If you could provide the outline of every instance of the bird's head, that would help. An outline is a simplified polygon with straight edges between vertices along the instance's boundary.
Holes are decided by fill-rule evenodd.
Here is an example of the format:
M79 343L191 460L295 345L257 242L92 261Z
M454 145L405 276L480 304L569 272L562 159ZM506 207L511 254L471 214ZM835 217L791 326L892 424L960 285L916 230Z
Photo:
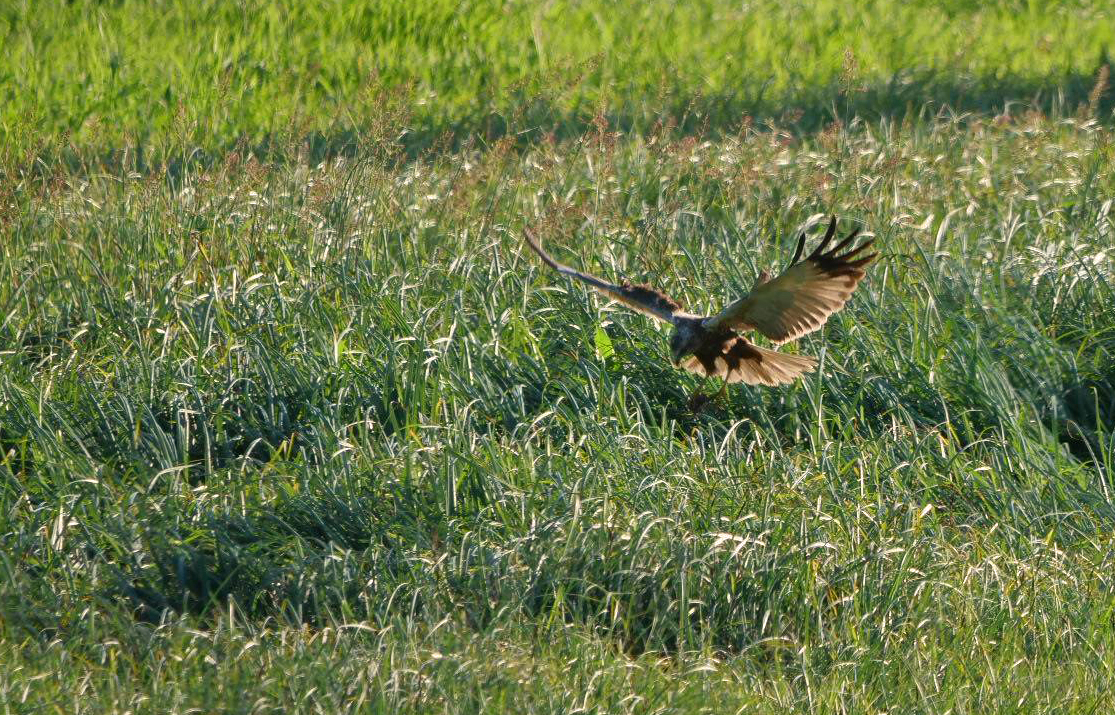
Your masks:
M677 327L670 340L671 359L674 365L678 366L684 357L694 353L701 343L700 331L697 325L692 325L688 323L681 323Z

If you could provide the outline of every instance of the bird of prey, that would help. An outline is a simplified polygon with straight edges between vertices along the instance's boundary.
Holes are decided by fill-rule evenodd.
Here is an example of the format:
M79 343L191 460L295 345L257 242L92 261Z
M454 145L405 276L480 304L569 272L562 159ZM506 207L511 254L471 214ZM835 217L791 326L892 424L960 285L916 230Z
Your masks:
M546 264L561 273L579 280L629 308L674 326L670 347L673 363L699 375L722 378L724 382L721 393L728 383L774 386L787 384L816 367L816 361L813 357L785 353L758 347L741 334L755 330L778 346L819 329L832 314L841 309L865 274L865 268L878 254L859 255L875 241L868 240L845 252L858 234L857 228L832 248L828 248L835 234L837 219L833 217L819 245L807 257L800 261L805 245L805 233L800 235L793 258L785 271L769 281L764 270L749 294L733 302L715 315L703 316L685 312L681 304L656 288L644 284L634 285L629 282L617 285L559 263L546 253L530 230L524 230L527 242Z

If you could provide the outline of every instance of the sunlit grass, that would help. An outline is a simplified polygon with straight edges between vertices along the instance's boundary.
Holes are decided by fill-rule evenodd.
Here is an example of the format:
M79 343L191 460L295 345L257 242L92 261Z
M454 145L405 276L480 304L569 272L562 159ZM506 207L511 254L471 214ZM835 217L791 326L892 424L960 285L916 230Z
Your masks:
M914 116L928 104L998 112L1011 103L1035 102L1044 107L1082 103L1115 38L1115 20L1110 3L1099 1L896 2L891 0L784 2L770 0L674 2L659 0L511 2L506 0L299 0L51 1L13 0L0 9L0 36L7 51L0 56L0 146L10 152L159 167L246 149L280 155L289 141L308 139L309 151L319 157L352 150L371 135L388 134L413 150L469 137L536 136L542 129L576 133L602 111L616 124L648 131L659 119L692 127L734 127L744 114L815 129L840 115Z

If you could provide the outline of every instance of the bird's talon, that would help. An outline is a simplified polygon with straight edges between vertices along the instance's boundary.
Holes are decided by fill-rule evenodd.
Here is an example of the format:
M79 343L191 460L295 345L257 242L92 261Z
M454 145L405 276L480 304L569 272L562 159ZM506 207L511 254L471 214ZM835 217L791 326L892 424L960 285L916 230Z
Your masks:
M701 412L711 401L711 396L704 393L696 392L691 395L688 401L688 406L689 410L695 413Z
M722 393L712 394L697 392L690 396L688 403L688 408L695 413L699 413L706 409L715 401L722 396Z

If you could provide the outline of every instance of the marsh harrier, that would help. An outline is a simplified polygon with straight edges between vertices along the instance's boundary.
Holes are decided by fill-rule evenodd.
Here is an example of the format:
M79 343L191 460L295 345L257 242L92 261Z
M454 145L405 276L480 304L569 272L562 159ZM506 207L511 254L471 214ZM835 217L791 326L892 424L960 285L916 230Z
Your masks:
M865 274L865 268L878 254L872 253L856 258L875 241L868 240L845 252L860 231L855 230L833 247L826 251L834 236L837 222L834 216L819 245L807 257L800 261L805 245L805 233L800 235L793 258L783 273L770 281L763 272L751 292L710 317L685 312L681 304L661 291L646 284L634 285L628 282L617 285L559 263L545 252L532 232L525 229L526 242L552 268L585 283L618 302L645 315L672 324L675 328L669 342L673 363L699 375L722 378L725 384L739 382L754 385L776 386L787 384L816 367L816 360L812 357L784 353L759 347L743 337L742 333L757 331L778 346L819 329L832 314L841 309Z

